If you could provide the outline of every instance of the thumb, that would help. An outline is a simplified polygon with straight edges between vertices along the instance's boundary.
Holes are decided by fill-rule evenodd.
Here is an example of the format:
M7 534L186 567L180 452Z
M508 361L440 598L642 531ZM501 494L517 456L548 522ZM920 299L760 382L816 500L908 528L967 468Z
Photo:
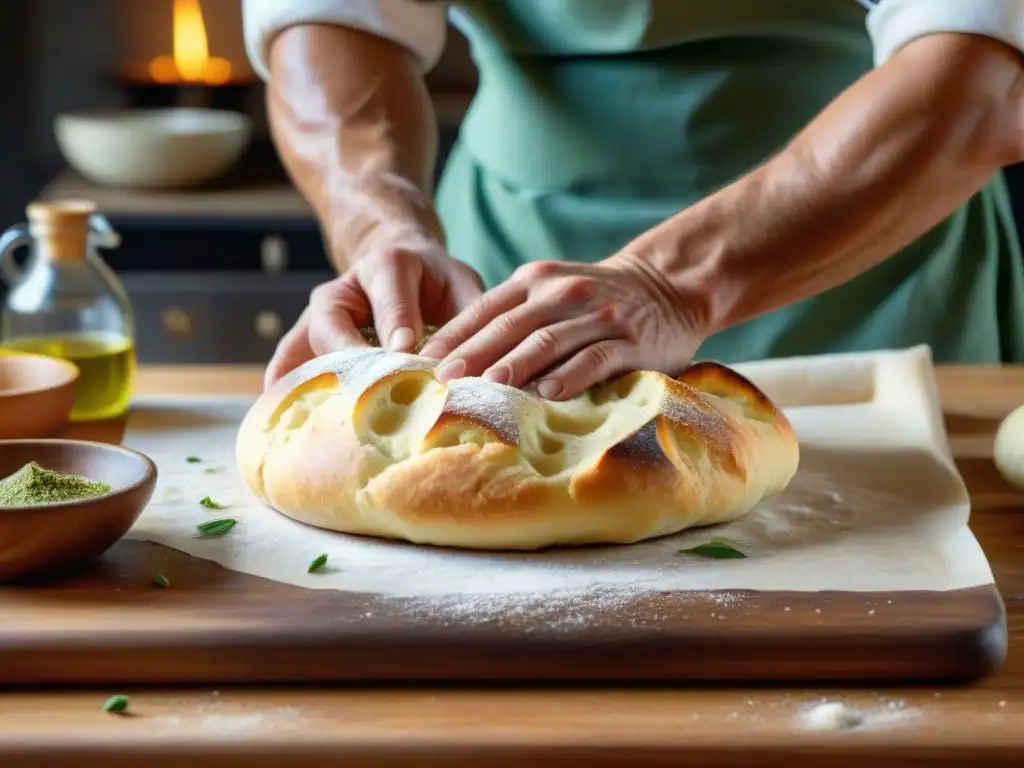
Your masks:
M375 260L368 281L362 283L372 309L374 325L382 346L393 351L410 352L414 349L422 334L422 320L420 302L420 290L423 273L423 265L419 257L410 252L390 252Z
M316 356L351 347L369 346L359 330L360 323L365 324L369 319L369 309L367 300L348 275L314 289L307 312L309 317L309 345Z
M283 376L315 356L311 348L309 340L309 332L310 324L308 307L302 314L296 323L280 340L272 357L267 366L264 377L264 389L267 389Z

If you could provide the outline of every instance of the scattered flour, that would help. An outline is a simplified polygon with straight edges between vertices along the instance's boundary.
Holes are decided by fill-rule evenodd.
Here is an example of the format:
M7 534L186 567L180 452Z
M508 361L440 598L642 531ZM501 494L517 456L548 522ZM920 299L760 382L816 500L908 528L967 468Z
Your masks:
M744 605L742 594L698 591L672 594L673 615L668 614L655 593L641 595L632 589L604 589L566 593L549 591L533 595L496 594L433 596L412 600L402 610L414 619L435 618L444 626L463 626L490 625L514 627L520 625L529 633L540 627L545 631L568 631L585 628L589 630L603 625L620 626L624 623L636 628L660 629L671 619L689 621L689 614L710 607L717 609L709 615L722 621L728 617L722 609ZM372 618L373 611L362 613L363 618Z
M860 711L838 702L819 704L801 714L807 728L813 730L847 730L859 727L864 724L864 716Z
M881 707L861 708L835 701L823 701L814 703L800 711L799 717L804 728L808 730L825 731L877 730L895 726L921 716L918 710L907 707L903 700L890 700L881 703Z
M174 728L184 726L193 731L198 728L201 732L228 735L250 733L269 730L285 723L300 720L303 711L294 707L279 707L267 710L248 711L243 707L224 708L215 703L206 705L200 705L197 710L198 717L181 715L162 715L151 719L156 724ZM187 710L192 702L185 699L176 705ZM215 691L214 696L220 695Z

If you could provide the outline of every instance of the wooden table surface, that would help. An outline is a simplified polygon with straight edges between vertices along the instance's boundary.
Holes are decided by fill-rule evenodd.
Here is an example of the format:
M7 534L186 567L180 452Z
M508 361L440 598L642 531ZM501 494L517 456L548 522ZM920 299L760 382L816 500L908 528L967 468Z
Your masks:
M938 370L947 424L957 462L972 494L972 528L990 559L1007 608L1010 637L1009 659L995 675L967 687L930 686L911 689L444 689L200 689L123 691L131 694L130 717L106 714L99 708L113 690L18 691L0 697L0 765L57 766L137 765L158 768L217 761L220 766L302 765L299 760L316 760L318 765L507 765L554 766L594 764L737 766L783 764L787 766L863 765L874 759L884 766L933 764L1024 765L1024 497L1014 494L998 475L990 458L994 432L1004 414L1024 401L1024 368L945 367ZM253 368L180 368L143 368L137 385L140 393L176 392L231 393L259 391L260 371ZM808 706L825 700L859 707L868 718L866 728L844 732L811 730L801 716Z

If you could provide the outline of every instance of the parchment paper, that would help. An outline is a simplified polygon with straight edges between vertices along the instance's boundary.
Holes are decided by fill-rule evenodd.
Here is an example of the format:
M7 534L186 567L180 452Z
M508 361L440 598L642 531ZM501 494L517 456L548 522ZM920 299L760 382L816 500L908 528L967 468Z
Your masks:
M909 350L774 360L737 366L784 408L799 435L802 455L799 473L786 491L766 501L739 521L629 546L592 547L525 554L461 552L349 536L313 529L276 513L253 500L235 469L234 443L237 427L253 398L141 398L136 400L125 443L153 457L161 473L153 500L128 537L157 542L239 571L304 587L368 592L407 597L462 595L573 593L606 589L623 591L748 589L814 591L950 590L992 583L992 574L981 549L967 527L970 503L947 444L928 347ZM733 541L749 558L721 560L679 555L679 551L715 537ZM239 524L224 538L196 539L196 524L221 516L237 517ZM320 553L329 554L329 568L307 575L307 564ZM231 508L220 513L198 505L205 495Z

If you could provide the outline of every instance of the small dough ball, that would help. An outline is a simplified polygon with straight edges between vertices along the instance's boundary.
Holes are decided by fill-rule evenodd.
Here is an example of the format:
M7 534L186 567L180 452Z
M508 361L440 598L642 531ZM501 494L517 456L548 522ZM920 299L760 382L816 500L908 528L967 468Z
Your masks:
M994 458L997 469L1007 482L1020 492L1024 494L1024 404L1007 416L1001 424L996 434L994 450Z

